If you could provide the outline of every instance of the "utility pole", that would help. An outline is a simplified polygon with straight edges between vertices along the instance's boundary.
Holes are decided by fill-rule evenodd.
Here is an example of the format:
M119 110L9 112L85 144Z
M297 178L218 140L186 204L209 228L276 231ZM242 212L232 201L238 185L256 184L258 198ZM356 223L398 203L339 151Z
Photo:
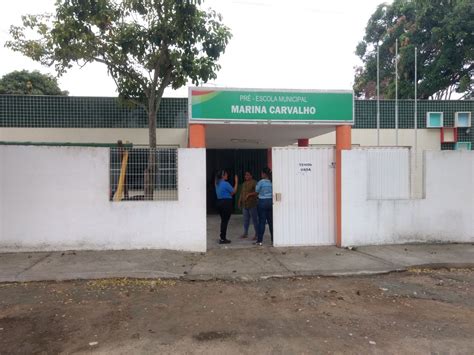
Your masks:
M396 146L400 145L399 144L398 129L399 126L398 121L398 39L396 39L395 58L395 120L396 140Z

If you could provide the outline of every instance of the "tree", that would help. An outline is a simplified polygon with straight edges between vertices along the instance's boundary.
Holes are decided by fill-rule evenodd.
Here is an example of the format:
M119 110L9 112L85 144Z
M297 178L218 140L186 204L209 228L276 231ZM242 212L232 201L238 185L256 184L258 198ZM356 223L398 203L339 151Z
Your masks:
M399 45L399 61L398 65L399 81L399 99L414 99L414 84L415 46L417 49L418 99L449 99L454 91L467 98L474 92L474 21L472 0L395 0L392 5L380 4L369 20L364 38L357 46L356 53L363 61L363 66L355 69L354 91L358 97L376 98L376 80L377 70L376 59L377 47L379 48L380 68L380 89L381 97L392 100L395 96L395 44L397 38Z
M213 10L205 11L199 8L201 1L183 0L58 0L55 15L30 15L22 17L23 26L11 26L10 31L12 38L6 46L48 66L54 65L59 75L63 74L75 63L82 65L92 62L98 62L106 65L109 73L116 83L120 98L129 100L143 107L148 114L149 138L150 151L147 172L150 182L155 170L156 128L156 116L165 88L170 86L175 89L185 85L189 78L195 85L216 78L216 72L220 67L217 62L231 37L230 31L222 22L222 17ZM146 198L150 198L153 187L144 193ZM35 38L29 37L32 31L37 34Z
M68 91L63 91L59 88L58 83L56 78L47 74L43 74L38 71L28 71L25 70L21 71L14 71L3 76L0 80L0 94L25 95L68 95Z

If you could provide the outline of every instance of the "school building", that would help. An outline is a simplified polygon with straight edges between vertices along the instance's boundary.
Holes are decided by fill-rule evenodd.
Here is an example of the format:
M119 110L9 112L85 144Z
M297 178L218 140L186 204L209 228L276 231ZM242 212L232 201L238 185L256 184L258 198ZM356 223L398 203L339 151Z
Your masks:
M273 170L274 246L323 245L342 246L437 241L474 242L474 162L472 120L474 101L390 100L354 100L351 91L327 91L190 88L188 98L164 98L157 114L157 173L154 179L151 201L146 198L147 175L145 171L149 162L147 116L143 109L111 98L94 97L0 96L0 250L128 249L143 248L161 248L204 252L217 236L209 236L215 199L213 176L215 170L224 168L242 177L245 170L251 170L256 176L262 167L271 166ZM117 148L117 140L124 142L124 147Z

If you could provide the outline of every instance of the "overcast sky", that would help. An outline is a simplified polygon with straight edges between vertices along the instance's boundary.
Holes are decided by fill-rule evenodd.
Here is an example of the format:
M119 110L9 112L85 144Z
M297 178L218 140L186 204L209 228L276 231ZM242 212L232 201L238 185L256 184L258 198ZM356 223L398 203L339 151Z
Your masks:
M205 8L213 8L222 14L224 23L232 29L233 37L220 62L222 66L217 79L206 85L221 87L311 89L352 89L354 69L360 62L354 53L357 43L362 39L368 19L382 0L292 0L208 0L203 3ZM2 3L2 10L0 14L0 76L14 70L37 70L54 74L54 69L45 67L5 48L4 43L9 38L8 29L11 24L19 24L21 14L35 14L54 11L54 0L16 0ZM98 64L91 64L81 69L75 68L59 79L61 89L70 91L70 95L85 96L116 96L114 81L107 75L105 66ZM165 96L187 96L187 89L181 89L176 92L166 91Z

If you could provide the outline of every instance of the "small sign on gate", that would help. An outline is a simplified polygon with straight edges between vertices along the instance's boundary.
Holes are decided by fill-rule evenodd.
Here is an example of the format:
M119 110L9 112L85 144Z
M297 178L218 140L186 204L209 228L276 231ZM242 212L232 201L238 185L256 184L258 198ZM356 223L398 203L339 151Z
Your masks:
M300 162L298 165L298 172L301 174L306 174L312 172L313 166L313 164L309 162Z

